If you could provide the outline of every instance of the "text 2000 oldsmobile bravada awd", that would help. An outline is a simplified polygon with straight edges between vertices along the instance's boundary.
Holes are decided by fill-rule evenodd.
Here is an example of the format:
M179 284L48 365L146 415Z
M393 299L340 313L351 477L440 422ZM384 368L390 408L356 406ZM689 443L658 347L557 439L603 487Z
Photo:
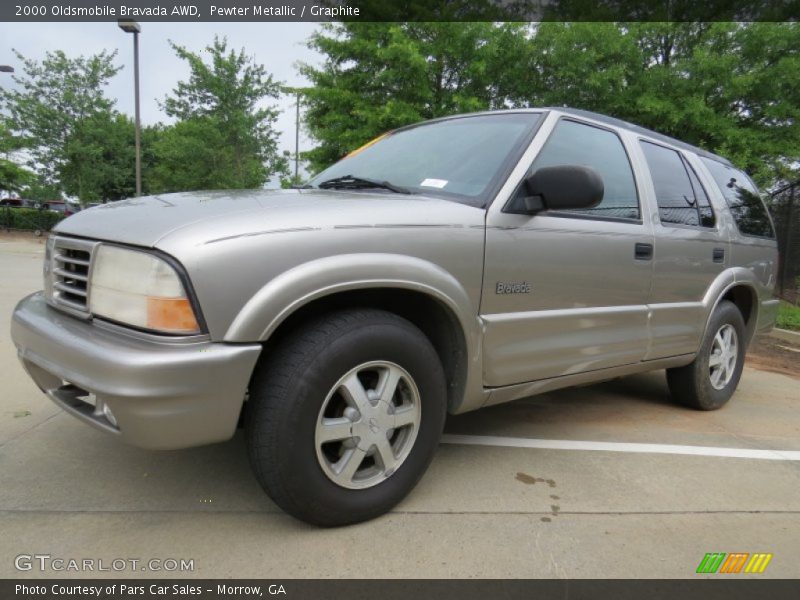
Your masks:
M228 440L243 414L249 458L259 482L279 506L300 519L324 526L357 522L386 512L410 491L426 470L441 436L446 413L460 413L554 389L664 368L674 400L703 411L721 407L732 397L742 372L745 349L755 333L772 328L778 303L772 298L777 256L771 221L750 178L723 158L644 129L600 115L568 109L533 109L467 115L430 121L392 132L326 169L301 190L186 193L132 199L90 209L62 221L47 242L43 291L23 299L13 314L12 335L27 372L47 395L71 414L129 443L153 449L179 448Z

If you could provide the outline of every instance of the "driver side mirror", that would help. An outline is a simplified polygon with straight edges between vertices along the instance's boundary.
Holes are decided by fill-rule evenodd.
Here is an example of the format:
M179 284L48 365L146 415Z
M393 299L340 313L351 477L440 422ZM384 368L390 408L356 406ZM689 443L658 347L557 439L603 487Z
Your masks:
M602 178L597 171L589 167L574 165L558 165L560 166L545 167L538 169L524 180L522 190L524 195L517 204L515 212L532 215L544 210L586 209L595 207L603 200L604 186Z

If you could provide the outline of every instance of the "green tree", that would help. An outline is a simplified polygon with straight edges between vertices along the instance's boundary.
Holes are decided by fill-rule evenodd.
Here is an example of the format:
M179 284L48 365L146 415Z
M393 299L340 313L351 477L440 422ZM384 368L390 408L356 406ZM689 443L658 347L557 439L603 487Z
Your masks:
M325 25L309 39L308 46L327 57L321 67L301 63L298 70L314 84L305 91L305 124L311 135L319 142L319 146L305 154L311 171L318 171L383 132L423 119L502 106L503 102L498 90L503 79L496 76L503 71L504 63L524 51L525 25L476 22L389 23L347 22Z
M61 188L55 185L44 183L42 179L34 176L20 191L20 195L25 199L40 202L44 202L52 200L62 200L62 192Z
M100 112L81 121L66 140L65 151L66 160L60 171L60 177L65 193L79 198L82 203L119 200L135 194L135 160L134 121L127 116L119 113ZM152 147L159 132L158 128L144 127L142 131L142 154L143 192L148 193L151 173L154 159Z
M18 192L33 180L33 174L29 171L18 164L20 162L13 158L18 152L24 148L24 140L12 134L6 123L6 119L0 118L0 191L14 192Z
M213 43L204 49L210 55L207 63L201 55L175 44L171 44L177 55L188 63L191 72L188 80L180 82L163 103L163 108L168 115L177 119L175 125L164 129L154 149L158 164L153 170L153 186L155 190L174 191L178 190L261 187L272 175L286 173L286 160L277 150L277 133L274 126L279 111L263 104L266 99L279 97L281 87L264 68L240 51L229 50L226 39L215 38Z
M527 58L515 67L517 74L506 93L516 105L564 105L596 111L625 119L725 155L749 172L762 186L787 176L800 156L800 31L796 23L574 23L543 22L529 42Z
M154 145L154 152L157 158L152 170L151 183L153 190L167 192L202 189L248 188L260 186L264 180L264 165L257 159L244 161L235 171L233 166L240 158L226 136L224 128L214 117L196 117L176 122L173 126L164 128ZM249 169L248 173L241 169Z
M321 68L301 64L299 69L314 85L307 93L306 126L319 145L307 154L312 172L319 170L380 133L418 120L478 109L526 106L572 106L615 116L695 144L729 157L764 186L781 179L797 178L797 165L800 158L800 26L796 23L550 22L535 25L476 23L347 23L324 26L309 39L309 46L326 56ZM633 12L635 5L622 3L595 3L601 12L619 4ZM587 9L594 5L588 0L573 0L569 7Z
M42 61L28 59L15 51L16 56L23 63L23 75L13 77L18 88L0 90L0 98L9 115L9 122L13 131L25 140L29 166L35 170L40 180L40 188L61 189L61 174L69 160L67 153L68 140L73 140L84 125L85 120L94 118L99 114L109 114L113 107L113 102L104 96L103 88L121 68L114 65L115 53L102 52L88 57L69 58L63 51L48 52Z

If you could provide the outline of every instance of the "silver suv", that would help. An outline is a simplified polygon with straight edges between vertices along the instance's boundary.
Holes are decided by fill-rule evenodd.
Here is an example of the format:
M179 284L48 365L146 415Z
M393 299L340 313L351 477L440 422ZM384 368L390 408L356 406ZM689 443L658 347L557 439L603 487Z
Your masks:
M741 377L745 349L755 333L772 328L778 304L772 297L777 257L772 225L752 180L724 158L631 124L584 111L545 108L473 114L435 120L395 130L345 157L297 190L181 193L132 199L85 210L61 222L47 242L43 290L22 300L13 314L12 334L24 367L39 387L70 414L122 440L146 448L173 449L228 440L243 421L249 457L257 479L276 504L300 519L325 526L366 520L386 512L411 490L431 462L448 412L456 414L550 390L664 368L675 401L700 410L718 409L730 399Z

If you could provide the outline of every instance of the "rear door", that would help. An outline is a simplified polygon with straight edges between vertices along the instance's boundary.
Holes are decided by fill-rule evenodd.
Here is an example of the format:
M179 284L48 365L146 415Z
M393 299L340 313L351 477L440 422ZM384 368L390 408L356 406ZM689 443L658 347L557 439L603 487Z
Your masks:
M697 169L690 161L694 156L672 147L640 138L639 147L649 168L652 181L651 193L657 206L657 215L654 220L655 252L653 284L650 296L652 346L645 358L653 359L697 352L705 325L703 299L711 284L730 262L730 250L728 236L719 225L716 210L712 206L706 184L701 181Z
M563 164L591 166L598 171L604 180L605 192L602 204L592 209L577 211L546 211L532 216L507 213L496 201L487 212L485 266L480 315L485 323L484 350L484 383L489 388L634 363L643 359L648 348L647 301L651 282L653 235L640 205L634 168L622 139L615 130L596 123L550 114L526 155L531 162L525 168L528 174L541 167Z

